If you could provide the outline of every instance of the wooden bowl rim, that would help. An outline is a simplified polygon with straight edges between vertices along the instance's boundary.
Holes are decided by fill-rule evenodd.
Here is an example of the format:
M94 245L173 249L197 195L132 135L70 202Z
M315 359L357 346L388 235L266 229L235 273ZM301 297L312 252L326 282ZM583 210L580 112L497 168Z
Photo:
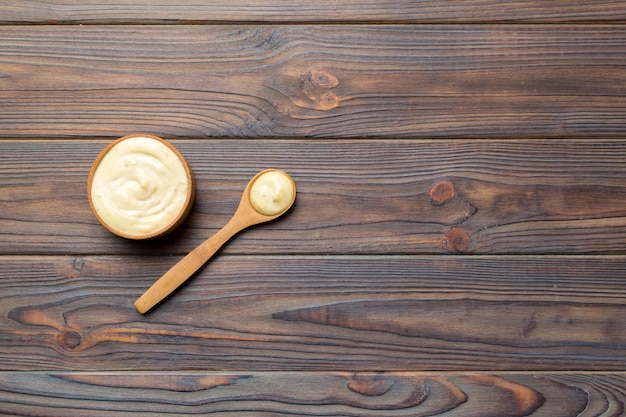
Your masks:
M135 133L118 138L106 146L95 159L90 170L87 183L87 192L89 203L91 210L97 219L107 230L116 235L125 238L135 240L147 240L163 236L169 233L181 225L191 211L195 197L195 183L191 168L181 153L168 141L157 136L149 134ZM136 137L143 137L157 140L172 150L177 157L181 162L184 168L188 184L188 186L184 207L167 225L155 231L144 234L129 234L116 229L111 226L99 216L93 202L92 195L92 188L93 178L98 167L105 155L121 142Z

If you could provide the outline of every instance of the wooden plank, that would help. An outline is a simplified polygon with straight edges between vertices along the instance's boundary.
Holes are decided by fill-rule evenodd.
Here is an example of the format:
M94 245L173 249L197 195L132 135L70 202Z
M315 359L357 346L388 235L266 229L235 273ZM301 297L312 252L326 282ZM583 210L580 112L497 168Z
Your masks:
M172 137L309 137L506 138L623 137L626 123L626 25L342 25L262 26L250 25L120 26L0 26L0 137L116 136L141 131Z
M135 23L156 22L213 23L250 21L255 22L284 22L287 18L292 23L313 22L409 22L420 23L453 22L613 22L626 20L626 13L621 1L601 1L582 0L567 3L542 0L529 2L517 1L471 1L455 0L443 2L428 0L418 2L409 0L357 1L340 1L322 0L314 2L295 1L283 2L259 2L255 0L213 1L188 0L172 3L156 2L152 0L131 1L125 0L110 0L105 3L79 0L59 2L24 1L11 0L0 3L0 22L16 23Z
M86 182L91 163L109 141L37 141L1 140L0 151L0 254L184 254L217 231L232 216L246 184L257 171L270 167L283 168L293 176L299 189L295 208L278 221L244 231L224 248L224 254L305 254L328 253L388 254L461 253L489 254L554 253L625 253L626 229L626 140L493 141L477 140L458 141L376 140L325 141L315 140L173 140L195 173L198 188L195 205L187 222L172 235L153 242L131 242L112 235L97 222L87 203Z
M132 302L177 259L172 257L72 257L0 256L0 369L21 371L54 370L115 371L254 370L337 370L572 371L622 371L626 366L626 260L624 256L462 257L420 256L260 256L219 256L173 296L145 317L136 312Z
M519 373L489 374L407 372L375 373L330 372L326 373L296 372L247 372L225 373L191 372L166 373L160 372L117 373L113 372L98 373L58 372L24 373L0 372L0 411L1 415L76 416L140 416L165 415L190 416L194 415L241 416L377 416L440 416L489 417L503 416L570 417L582 415L621 415L626 401L626 373L579 373L569 374L547 373Z

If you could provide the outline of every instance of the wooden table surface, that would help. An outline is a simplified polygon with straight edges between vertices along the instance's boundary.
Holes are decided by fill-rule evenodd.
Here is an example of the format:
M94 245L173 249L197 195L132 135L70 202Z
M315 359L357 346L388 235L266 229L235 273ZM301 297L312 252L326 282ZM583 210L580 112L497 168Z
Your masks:
M623 1L444 1L372 0L268 1L7 1L0 3L0 415L18 416L144 416L178 415L255 416L626 416L626 8ZM188 220L171 235L148 243L125 240L106 231L91 214L86 195L87 176L93 160L110 141L130 133L149 133L170 140L188 160L197 181L197 199ZM136 312L132 302L176 261L226 223L234 211L245 184L257 172L273 166L290 172L299 187L296 205L284 218L240 233L186 285L145 317Z

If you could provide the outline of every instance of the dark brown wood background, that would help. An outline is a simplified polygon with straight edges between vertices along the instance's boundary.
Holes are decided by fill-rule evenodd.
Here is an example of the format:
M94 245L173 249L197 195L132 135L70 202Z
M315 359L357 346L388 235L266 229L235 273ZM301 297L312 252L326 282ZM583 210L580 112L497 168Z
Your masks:
M5 1L0 4L0 415L36 416L216 415L223 416L626 416L626 6L620 1L420 1L396 0L259 2L255 0L155 2L154 1ZM91 214L86 195L87 174L95 157L112 139L138 131L168 138L189 161L197 181L197 199L188 221L172 235L149 243L127 241L109 234ZM298 184L297 204L285 218L240 233L178 293L144 317L131 304L145 289L183 255L223 226L233 213L245 184L257 171L270 167L283 168Z

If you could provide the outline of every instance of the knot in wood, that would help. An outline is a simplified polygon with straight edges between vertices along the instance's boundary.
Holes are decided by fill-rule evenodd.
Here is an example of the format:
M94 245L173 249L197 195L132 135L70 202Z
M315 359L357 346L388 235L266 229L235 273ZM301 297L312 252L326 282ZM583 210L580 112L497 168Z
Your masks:
M461 229L457 228L451 228L446 234L443 244L448 250L462 253L463 252L467 252L470 248L471 240L469 236L466 232Z
M373 375L369 374L361 375L355 374L353 379L348 384L348 388L354 392L366 396L380 396L385 394L393 387L394 383L393 379L380 374L375 374Z
M334 94L330 92L323 94L320 98L319 103L320 107L324 110L328 110L337 107L339 103L339 98Z
M447 201L454 197L455 191L453 183L449 181L442 181L432 187L429 193L431 200L431 205L443 205Z
M319 69L313 69L301 75L300 80L300 87L301 93L316 104L315 108L318 110L330 110L336 108L339 104L341 100L337 95L329 90L337 86L339 83L338 79L327 71Z
M309 72L309 79L311 83L320 87L325 88L332 88L336 87L339 83L338 79L326 70L320 69L314 69Z
M59 342L62 348L66 350L73 350L79 347L82 341L82 337L78 332L71 330L63 330L59 336Z

